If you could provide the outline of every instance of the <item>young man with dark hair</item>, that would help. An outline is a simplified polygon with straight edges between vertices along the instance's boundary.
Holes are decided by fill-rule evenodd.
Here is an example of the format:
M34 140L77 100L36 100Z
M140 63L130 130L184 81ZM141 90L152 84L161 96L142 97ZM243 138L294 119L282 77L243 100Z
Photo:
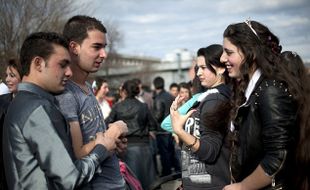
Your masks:
M65 25L63 33L66 38L69 42L69 52L72 62L71 67L73 74L72 78L68 81L64 93L56 97L59 102L60 108L66 119L69 123L73 148L76 158L80 158L88 154L95 146L94 136L98 133L104 133L104 137L113 138L116 144L119 148L124 148L122 141L127 139L119 138L127 132L127 125L122 121L118 121L111 123L108 127L105 125L103 115L97 100L92 90L91 85L87 82L87 78L90 73L94 73L98 71L102 63L107 56L106 47L107 43L106 34L106 29L100 21L95 18L82 15L71 17ZM101 164L96 172L94 177L89 183L84 185L82 189L90 189L121 190L125 189L125 181L121 175L118 160L115 153L110 154L106 154L106 158Z
M179 157L178 159L175 154L174 142L171 133L168 132L159 127L164 118L169 115L170 111L170 107L174 99L172 95L171 95L164 89L165 83L164 79L159 76L153 80L153 84L155 89L154 94L154 99L153 114L158 124L158 129L156 133L156 138L158 151L160 155L160 158L162 166L162 176L166 176L172 173L172 167L174 167L175 171L179 172L181 170Z
M178 96L180 88L178 84L176 83L171 83L169 87L169 93L175 98Z
M64 38L55 33L46 33L41 32L32 34L25 40L21 48L20 57L22 69L24 75L23 82L18 87L18 92L9 107L4 123L4 132L3 143L5 170L9 189L17 190L26 189L74 189L79 185L91 180L97 167L105 158L106 152L111 151L115 149L115 143L113 138L103 138L103 135L98 134L95 142L96 146L89 154L78 160L73 161L73 154L67 124L58 107L55 100L54 95L62 92L67 81L72 76L72 72L69 66L71 60L68 51L68 43Z

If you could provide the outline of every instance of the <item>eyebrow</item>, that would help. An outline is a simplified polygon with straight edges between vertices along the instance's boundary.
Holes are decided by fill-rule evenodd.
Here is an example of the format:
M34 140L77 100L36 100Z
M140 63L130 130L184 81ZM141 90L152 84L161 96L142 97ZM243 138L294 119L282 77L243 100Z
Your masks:
M208 65L205 63L204 63L200 65L197 64L197 67L201 67L206 66Z
M224 48L224 51L228 52L226 51L230 52L232 52L234 51L226 48Z
M94 46L99 46L106 47L107 45L107 43L104 44L100 43L93 43Z
M70 64L71 63L69 59L64 59L59 62L61 63Z

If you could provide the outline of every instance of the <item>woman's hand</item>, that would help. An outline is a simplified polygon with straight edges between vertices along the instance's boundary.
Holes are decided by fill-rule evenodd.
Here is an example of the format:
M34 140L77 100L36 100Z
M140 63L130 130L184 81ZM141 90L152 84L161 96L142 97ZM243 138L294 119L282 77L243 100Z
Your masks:
M180 98L180 96L177 96L173 102L170 108L171 123L172 125L173 130L175 133L177 135L184 130L183 127L185 123L188 118L195 110L193 110L189 111L186 115L181 115L177 110L179 106L183 99L184 98Z

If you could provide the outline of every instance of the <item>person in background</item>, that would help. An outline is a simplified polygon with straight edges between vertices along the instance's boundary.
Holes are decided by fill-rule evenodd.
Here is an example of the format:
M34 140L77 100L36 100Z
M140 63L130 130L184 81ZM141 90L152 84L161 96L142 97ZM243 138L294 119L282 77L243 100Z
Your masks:
M299 131L298 136L295 157L295 164L293 168L294 172L292 172L294 181L293 185L293 189L306 190L310 188L310 176L308 168L310 167L310 159L309 155L310 149L310 105L310 96L309 98L310 90L310 76L307 72L307 70L300 56L295 52L290 51L286 51L281 53L281 64L287 65L287 68L295 82L298 87L298 91L297 95L302 103L300 105L298 112Z
M191 85L189 83L183 82L179 84L179 93L180 99L182 99L181 105L182 105L190 99L192 98L191 87Z
M151 131L156 131L157 124L148 107L146 103L141 102L135 97L140 93L140 89L136 80L128 80L123 83L122 90L125 96L124 100L114 105L110 115L105 121L107 124L112 123L118 120L123 120L127 124L128 130L126 137L128 140L128 144L127 151L123 154L119 156L129 167L134 173L141 183L144 190L145 189L149 189L150 184L155 180L156 174L151 151L150 144L150 140L149 136ZM139 161L142 157L144 161Z
M201 94L197 102L192 107L190 111L185 115L181 115L177 110L183 101L179 95L174 101L170 109L170 113L173 131L179 138L182 143L182 178L183 188L186 190L217 189L221 189L230 182L229 167L228 163L229 159L229 147L224 142L229 124L229 117L227 117L231 108L230 103L231 90L228 84L229 81L227 72L225 70L225 65L220 62L220 58L223 52L222 45L214 44L204 48L200 48L197 52L197 74L202 84L207 90Z
M294 147L296 143L296 137L298 129L297 112L300 102L298 98L298 87L279 57L282 48L279 44L278 38L264 25L256 21L248 21L229 25L225 30L223 36L223 46L224 50L220 61L225 64L228 71L229 75L233 80L233 92L232 103L233 107L230 114L231 122L229 137L231 144L231 153L230 168L232 179L232 184L225 186L223 190L244 189L291 189L291 176L289 171L292 171L294 152Z
M141 92L137 95L138 101L139 99L142 103L146 103L147 104L149 109L152 110L153 102L152 94L148 92L147 92L144 90L143 89L142 81L140 79L136 78L132 79L138 84L140 91Z
M171 83L169 87L169 92L175 99L179 93L179 85L176 83Z
M175 154L174 142L172 136L172 134L164 130L159 127L164 118L169 114L169 109L173 101L173 96L168 93L164 88L165 83L162 77L159 76L153 79L153 84L155 88L153 99L154 97L153 115L157 123L158 127L156 132L156 136L157 146L160 157L162 168L162 172L161 176L165 176L172 173L172 168L174 168L176 172L180 172L180 163L177 158Z
M79 185L89 182L92 178L96 169L105 158L109 151L113 151L116 147L113 138L103 138L103 135L98 134L95 142L96 146L89 154L78 160L74 159L71 141L68 135L67 123L59 110L54 95L62 92L68 79L72 76L72 72L69 66L71 60L68 51L68 42L61 36L55 33L45 32L33 33L26 38L21 48L20 55L20 61L22 69L23 82L18 85L18 91L10 104L4 121L3 150L5 173L9 189L17 190L26 189L76 189Z
M14 59L10 59L6 67L6 79L5 79L10 93L0 95L0 140L1 138L0 146L1 153L0 162L0 189L8 189L8 188L5 177L5 171L3 161L3 152L2 147L3 141L2 143L3 135L3 129L4 119L8 108L10 103L13 99L15 96L17 92L17 86L21 81L22 77L21 72L21 65Z
M178 84L179 89L179 93L178 94L182 100L182 101L180 105L182 105L190 99L192 98L191 87L190 83L182 82ZM179 144L180 142L178 136L173 133L172 134L173 138L175 142L175 156L179 163L181 164L181 148Z
M105 48L107 44L106 33L106 29L100 21L95 18L83 15L77 15L69 19L65 25L63 32L64 37L69 41L69 51L72 62L70 66L73 74L71 79L67 82L64 92L56 97L59 103L60 109L68 122L70 127L70 131L73 148L76 158L79 159L88 154L95 146L96 133L103 134L104 138L113 138L115 145L119 148L125 148L123 141L127 139L121 137L127 133L127 127L125 123L121 121L111 123L108 128L105 124L103 116L97 100L92 90L91 85L87 82L87 78L90 73L94 73L98 71L103 61L107 56ZM118 159L115 152L105 155L105 159L97 170L92 180L81 188L84 189L106 189L121 190L125 189L125 182L121 174Z
M140 91L140 92L137 96L137 98L140 102L145 103L147 104L150 111L154 110L153 109L153 98L152 93L148 92L144 89L143 88L142 82L140 79L136 78L134 78L133 81L134 81L138 84ZM157 148L156 135L154 131L150 131L149 133L150 143L151 152L154 166L156 174L157 175L159 174L157 160L157 153L158 149Z
M95 95L98 102L102 111L102 113L105 120L109 115L111 111L111 108L109 103L106 99L106 96L109 91L109 86L107 80L97 77L94 82L95 82L96 88Z

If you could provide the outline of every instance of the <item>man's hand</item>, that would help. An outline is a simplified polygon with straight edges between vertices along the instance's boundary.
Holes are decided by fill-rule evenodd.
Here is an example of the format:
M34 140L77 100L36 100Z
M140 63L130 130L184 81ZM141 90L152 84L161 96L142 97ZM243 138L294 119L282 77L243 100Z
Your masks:
M127 148L128 142L127 138L126 138L122 136L116 140L116 147L117 145L116 149L117 153L121 155L122 153L126 152Z
M105 136L107 136L115 139L116 141L119 137L123 136L127 136L126 135L128 132L127 124L120 120L118 121L117 121L113 123L109 124L109 128L108 129L105 133Z
M116 144L115 139L104 135L105 134L101 132L97 132L99 133L96 133L96 137L95 142L96 146L98 144L102 144L108 151L113 152L116 148Z

